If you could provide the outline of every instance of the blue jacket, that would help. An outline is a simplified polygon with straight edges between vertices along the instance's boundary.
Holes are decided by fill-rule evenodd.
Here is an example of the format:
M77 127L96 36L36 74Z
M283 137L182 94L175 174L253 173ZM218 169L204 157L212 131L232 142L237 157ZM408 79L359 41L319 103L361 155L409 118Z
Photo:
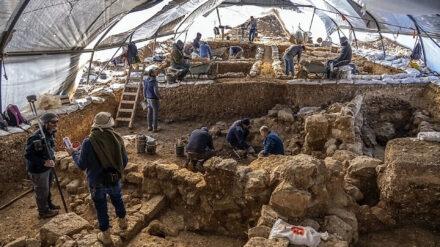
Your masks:
M301 45L292 45L286 49L284 53L283 58L287 60L293 60L296 55L299 63L301 56L303 50Z
M212 56L211 51L211 49L209 45L207 44L203 44L200 46L199 53L200 57L208 57L210 58Z
M187 152L195 152L201 154L210 149L214 149L212 137L208 131L205 131L200 129L196 129L191 133L189 141L187 147Z
M161 98L161 96L158 89L158 85L157 81L155 77L148 77L148 78L144 80L143 84L144 88L144 97L148 99L157 99Z
M31 173L43 173L51 168L43 165L47 160L51 160L47 152L45 144L41 141L41 145L42 149L37 151L36 148L35 141L43 140L39 130L37 130L28 138L27 143L25 149L25 153L24 155L26 159L26 170ZM54 157L54 148L55 144L54 139L54 133L50 134L45 131L46 140L49 142L49 146L50 152L52 157Z
M245 142L246 139L249 133L249 130L242 127L242 120L236 120L229 129L228 133L226 137L226 140L231 144L232 148L237 149L247 149L250 145Z
M103 187L103 179L104 171L90 141L87 137L83 142L81 148L80 152L73 152L72 155L73 159L78 167L82 170L86 170L89 187ZM125 154L124 160L123 164L125 168L128 162L127 152Z
M275 154L275 155L278 154L284 155L284 148L283 143L279 136L275 133L271 131L270 131L268 135L265 137L264 142L264 149L263 153L264 155Z

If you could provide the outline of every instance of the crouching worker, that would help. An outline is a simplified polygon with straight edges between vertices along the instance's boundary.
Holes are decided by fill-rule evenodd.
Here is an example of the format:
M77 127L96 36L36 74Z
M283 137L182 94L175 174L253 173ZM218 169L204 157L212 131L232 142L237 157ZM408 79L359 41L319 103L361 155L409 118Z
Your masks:
M229 49L229 58L236 58L236 59L240 58L243 53L243 48L242 48L238 46L231 46Z
M283 143L280 137L274 132L270 131L270 129L266 126L262 126L260 129L260 134L265 138L264 141L264 150L261 151L258 156L263 157L271 154L276 155L284 155L284 148Z
M36 130L28 139L24 155L26 159L26 169L30 178L33 183L37 207L39 214L39 218L49 218L58 214L58 210L60 207L52 203L51 198L50 188L53 183L54 178L53 169L50 169L55 166L55 162L50 158L41 134L40 130ZM57 127L58 119L57 115L50 113L45 113L40 119L42 123L44 134L49 145L48 144L52 158L54 154L55 138L55 134Z
M99 229L102 231L98 234L98 238L104 245L108 245L112 243L109 228L109 219L106 195L108 194L115 209L120 229L127 229L126 210L122 198L120 180L123 174L124 169L128 161L123 139L113 129L114 121L110 113L106 112L100 112L95 116L90 136L84 140L81 147L81 151L77 148L66 148L66 150L72 157L78 167L82 170L86 170L90 192L94 203L97 214Z
M216 154L214 149L212 137L207 128L203 126L201 129L197 129L192 132L190 136L189 142L186 149L187 153L188 160L185 166L189 165L190 160L198 171L203 171L203 163L207 160L212 157Z
M249 153L251 154L255 154L255 151L252 146L247 143L246 144L246 139L249 134L250 120L246 118L242 120L238 120L233 123L229 129L227 134L226 139L230 144L235 153L236 150L245 150Z

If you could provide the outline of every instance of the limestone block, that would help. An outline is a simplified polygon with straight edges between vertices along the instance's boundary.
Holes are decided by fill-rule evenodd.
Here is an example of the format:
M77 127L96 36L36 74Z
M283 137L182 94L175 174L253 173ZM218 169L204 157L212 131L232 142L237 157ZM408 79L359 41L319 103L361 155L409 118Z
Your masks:
M111 224L112 226L111 230L111 234L114 235L120 236L123 240L127 240L132 238L141 231L141 230L145 224L145 215L141 213L134 213L136 214L126 216L128 224L128 225L127 229L123 230L120 229L116 219L112 220Z
M133 163L129 162L125 168L124 171L125 173L136 172L140 171L141 167L140 169L140 165Z
M278 218L280 218L287 221L287 217L284 216L275 211L271 206L267 205L263 205L261 209L261 215L257 223L257 226L266 226L271 228L277 219Z
M80 232L84 229L92 228L87 221L73 212L69 213L55 216L54 218L45 224L40 228L40 237L43 244L55 244L58 238L64 235L72 236L72 235Z
M157 177L156 168L157 164L155 163L150 162L146 164L143 169L143 173L145 178L155 178Z
M273 192L269 203L273 208L290 217L300 217L304 216L309 205L312 197L308 191L300 190L294 187L290 184L286 182L283 182L277 186Z
M288 247L289 245L289 240L285 238L280 238L268 239L260 237L253 237L243 246L246 247Z
M21 236L23 237L20 237L13 241L5 245L5 247L26 247L26 236Z
M153 197L148 201L142 203L142 206L139 212L142 213L147 221L152 219L165 207L166 203L166 198L162 195L157 195Z
M30 239L26 239L26 247L41 247L41 241L33 238L28 238Z
M141 184L143 179L143 174L140 172L132 171L134 172L130 172L125 175L125 180L128 182L136 184Z
M92 234L88 234L82 237L76 241L77 245L77 247L86 247L90 246L97 247L103 247L104 245L98 240L97 236L98 235L94 233Z
M156 194L160 192L161 191L158 179L148 177L144 177L142 184L142 191L151 194Z
M69 163L73 162L73 158L70 156L63 158L58 162L60 162L59 166L61 170L67 170L68 168ZM58 151L57 153L59 153Z
M292 110L289 108L284 108L278 111L278 119L279 119L286 122L293 122L294 120L293 113L292 115Z
M171 180L175 171L176 171L180 168L175 164L157 164L156 169L157 174L157 178L161 180Z
M347 170L347 177L358 181L358 183L353 183L353 185L361 189L364 194L368 192L371 186L377 188L376 179L376 167L382 164L382 160L372 158L367 156L359 156L350 161L350 165Z
M268 238L271 230L271 228L266 226L255 226L257 227L250 228L248 231L248 239L250 239L254 237L259 237Z
M257 171L248 172L247 175L247 179L245 187L245 197L247 200L258 197L262 191L263 191L268 187L269 181L269 175L267 171L265 170L255 170Z
M329 123L327 118L322 114L316 114L307 117L305 121L305 133L306 131L305 144L313 150L322 150L327 139L329 132Z
M343 240L348 242L352 242L354 231L352 227L347 223L335 215L331 215L325 217L324 229L330 233L334 234L338 236Z
M308 218L306 218L306 219L302 221L299 225L303 226L307 226L311 227L315 230L318 231L320 227L320 226L318 222L312 219Z

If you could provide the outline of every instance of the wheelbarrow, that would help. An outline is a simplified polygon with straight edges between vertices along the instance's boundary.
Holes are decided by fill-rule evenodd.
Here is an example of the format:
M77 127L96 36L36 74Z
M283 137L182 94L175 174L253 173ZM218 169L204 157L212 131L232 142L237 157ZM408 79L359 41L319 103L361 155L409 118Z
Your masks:
M306 72L310 74L311 73L315 74L315 75L321 79L322 77L326 72L326 70L325 65L322 64L317 62L313 62L303 61L301 64Z
M208 75L206 76L210 79L215 79L216 75L211 71L211 63L207 62L209 63L193 64L189 69L189 71L193 77L194 76L197 75L197 80L200 76L201 75Z

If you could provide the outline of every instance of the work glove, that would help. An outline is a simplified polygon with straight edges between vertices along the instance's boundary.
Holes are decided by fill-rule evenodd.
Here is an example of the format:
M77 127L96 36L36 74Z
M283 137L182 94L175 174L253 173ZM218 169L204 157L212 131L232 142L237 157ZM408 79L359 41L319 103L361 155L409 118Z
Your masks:
M251 146L249 146L247 150L248 153L255 154L255 151L253 147Z

